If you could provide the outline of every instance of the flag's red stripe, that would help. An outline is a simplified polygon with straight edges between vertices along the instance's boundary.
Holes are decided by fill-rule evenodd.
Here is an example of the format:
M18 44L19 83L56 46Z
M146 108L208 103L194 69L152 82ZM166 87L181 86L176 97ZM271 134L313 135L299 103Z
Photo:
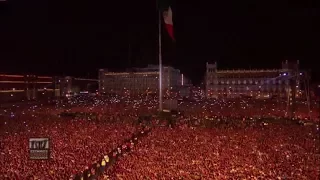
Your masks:
M166 28L170 37L174 40L174 36L173 25L169 24L166 24Z

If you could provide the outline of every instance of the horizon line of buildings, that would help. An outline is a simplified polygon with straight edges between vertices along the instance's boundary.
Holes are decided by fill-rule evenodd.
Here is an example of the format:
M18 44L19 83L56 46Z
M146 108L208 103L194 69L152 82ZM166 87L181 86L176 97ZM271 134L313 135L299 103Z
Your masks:
M92 92L97 90L98 79L93 79L77 78L68 76L64 77L50 76L40 76L27 74L23 75L0 74L0 102L10 102L26 100L26 101L33 100L39 100L58 97L67 96L76 93L87 93Z
M159 69L158 65L149 65L144 68L132 68L122 72L111 72L107 69L100 69L98 72L98 79L93 79L77 78L69 76L64 77L52 76L20 75L16 75L0 74L0 101L8 101L16 99L23 99L28 100L64 96L70 96L81 93L116 94L122 95L153 94L157 94L159 89ZM308 72L300 70L299 61L295 63L284 61L281 68L275 69L245 70L218 70L218 66L216 62L212 64L206 63L206 71L204 81L204 93L207 98L232 98L244 96L263 98L269 98L275 96L285 98L290 94L290 97L298 98L304 96L308 85L309 77ZM162 83L162 87L165 95L168 91L183 96L188 96L191 94L190 90L193 85L190 80L183 75L180 70L169 66L163 66Z

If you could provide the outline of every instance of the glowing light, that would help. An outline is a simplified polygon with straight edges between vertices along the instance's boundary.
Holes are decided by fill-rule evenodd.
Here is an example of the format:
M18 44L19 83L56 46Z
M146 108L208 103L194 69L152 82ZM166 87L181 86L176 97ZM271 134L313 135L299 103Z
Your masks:
M26 83L23 81L0 81L0 83Z
M185 75L181 74L181 78L182 86L184 85L184 76Z
M130 73L126 72L122 73L117 73L111 72L113 73L106 73L104 74L109 76L112 75L118 76L119 75L132 75L130 74L135 75L156 75L160 73L158 72L136 72Z
M49 84L53 82L37 82L35 83L42 84Z
M0 76L5 77L20 77L20 78L25 76L21 75L12 75L0 74Z
M42 89L38 89L38 91L54 91L54 89L49 89L46 88Z
M7 93L20 92L24 92L24 90L0 90L0 93Z
M79 80L90 81L100 81L96 79L91 79L79 78L75 78L75 80Z
M44 76L38 76L39 79L52 79L52 77Z

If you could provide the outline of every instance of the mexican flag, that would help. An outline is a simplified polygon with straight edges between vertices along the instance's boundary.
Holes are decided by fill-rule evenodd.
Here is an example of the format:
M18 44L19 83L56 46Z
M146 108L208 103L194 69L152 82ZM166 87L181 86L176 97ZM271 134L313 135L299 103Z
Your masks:
M162 13L164 19L165 25L165 26L170 37L174 40L175 40L174 37L173 20L172 17L172 10L171 8L172 0L159 0L159 6L160 10Z

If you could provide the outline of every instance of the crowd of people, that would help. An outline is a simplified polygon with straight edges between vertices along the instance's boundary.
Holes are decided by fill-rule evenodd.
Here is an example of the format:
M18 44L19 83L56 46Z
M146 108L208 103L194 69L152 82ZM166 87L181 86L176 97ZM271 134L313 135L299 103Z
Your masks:
M310 112L305 103L301 101L297 104L294 119L288 118L288 111L285 101L275 100L232 99L226 100L182 100L178 106L180 113L174 116L175 121L165 121L169 118L156 115L158 105L157 98L147 97L136 98L112 97L104 98L88 97L86 98L76 98L68 101L56 103L54 105L34 104L26 106L14 106L0 109L0 178L19 179L74 179L76 174L82 174L83 179L212 179L317 179L320 175L320 152L319 121L315 103ZM146 126L138 117L148 115L150 133L140 139L127 151L123 151L120 156L97 176L88 177L86 171L94 164L100 166L107 153L112 160L112 153L135 134L143 132ZM29 160L29 139L33 137L48 137L50 141L50 158L46 160Z
M61 112L66 110L64 107L55 107L39 106L35 105L27 108L14 108L15 112L10 112L11 109L5 109L1 121L1 135L0 176L19 179L24 179L32 176L34 179L68 179L71 175L82 171L88 166L97 161L111 150L118 146L125 139L131 137L135 130L133 125L119 119L124 118L129 122L131 117L118 114L114 111L109 110L115 107L104 105L105 110L92 106L92 109L80 107L68 108L68 111L82 110L88 112L88 117L82 117L72 118L61 116ZM50 156L49 160L29 160L29 138L35 137L48 137L50 140ZM106 121L90 120L90 113L87 111L94 112L100 112L99 118L104 119L116 119L116 123Z
M134 148L133 152L127 156L120 159L117 163L114 176L118 179L185 179L294 179L318 179L320 174L319 167L320 166L319 141L316 130L311 127L288 123L284 127L283 124L268 123L253 127L233 129L227 128L198 128L181 126L173 129L161 127L155 129Z

